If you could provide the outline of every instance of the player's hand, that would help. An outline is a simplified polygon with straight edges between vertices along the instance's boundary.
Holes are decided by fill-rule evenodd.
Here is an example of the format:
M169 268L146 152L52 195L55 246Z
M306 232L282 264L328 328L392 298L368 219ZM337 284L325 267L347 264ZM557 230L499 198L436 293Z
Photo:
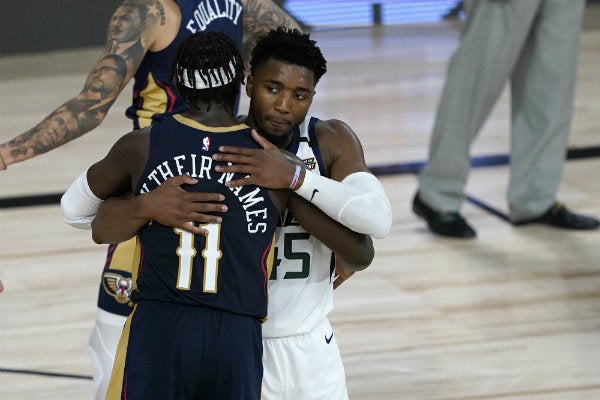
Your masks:
M2 281L0 279L0 293L3 292L4 288Z
M278 148L254 130L252 130L252 137L261 145L262 149L253 149L241 147L225 146L219 146L219 153L213 154L213 160L225 163L228 162L233 165L220 165L215 167L216 172L233 173L240 173L248 175L245 179L232 180L225 184L229 187L237 187L253 184L272 189L282 189L289 188L295 173L296 165L300 162L285 154Z
M336 255L335 258L335 277L333 282L333 286L334 290L338 287L353 275L355 271L348 268L344 267L345 262L341 258Z
M145 214L155 221L164 225L182 229L191 233L204 235L208 233L205 229L198 227L198 224L215 223L222 223L222 217L213 214L227 212L227 206L221 203L225 200L224 195L217 193L210 193L188 192L181 186L197 184L198 180L187 175L181 175L168 179L155 189L145 194L138 196Z

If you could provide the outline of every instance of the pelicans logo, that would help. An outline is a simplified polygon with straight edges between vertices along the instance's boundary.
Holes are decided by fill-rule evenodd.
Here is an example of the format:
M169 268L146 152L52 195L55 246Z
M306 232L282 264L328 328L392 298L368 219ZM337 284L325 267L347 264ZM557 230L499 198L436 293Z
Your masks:
M131 278L124 277L121 275L111 272L105 272L102 277L102 284L107 294L111 296L119 303L124 304L130 302L130 294L133 287L133 283Z

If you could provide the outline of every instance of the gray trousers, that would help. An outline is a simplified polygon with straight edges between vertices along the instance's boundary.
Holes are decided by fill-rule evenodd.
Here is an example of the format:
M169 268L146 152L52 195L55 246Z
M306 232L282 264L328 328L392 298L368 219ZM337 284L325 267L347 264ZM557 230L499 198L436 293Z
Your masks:
M458 212L464 199L464 189L470 168L470 146L486 120L508 81L511 85L511 125L510 180L507 197L511 220L517 221L538 216L550 208L555 201L564 162L571 122L577 65L579 37L585 5L585 0L466 0L466 20L460 43L450 61L432 135L427 165L419 175L419 188L421 199L438 211Z

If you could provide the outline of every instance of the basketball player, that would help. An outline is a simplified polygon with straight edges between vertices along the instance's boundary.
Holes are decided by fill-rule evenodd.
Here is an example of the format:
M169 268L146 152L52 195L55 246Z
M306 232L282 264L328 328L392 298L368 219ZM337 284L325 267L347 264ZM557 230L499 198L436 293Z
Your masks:
M263 324L264 372L262 398L266 400L283 399L347 399L346 379L338 345L327 317L333 306L334 258L341 258L346 266L355 270L365 269L374 257L370 236L383 237L389 232L392 220L390 203L380 183L367 169L360 141L347 125L337 120L321 120L307 116L317 83L326 70L326 62L314 41L297 31L278 29L259 40L253 53L246 92L250 97L250 108L246 122L271 141L297 155L305 164L300 171L279 149L256 132L253 136L264 149L253 150L236 146L222 146L214 159L235 162L233 166L216 169L230 173L241 171L250 175L241 180L233 179L227 183L231 187L260 181L266 187L287 188L290 181L296 181L297 195L290 197L278 230L275 265L268 285L269 295L268 320ZM94 220L94 234L104 241L122 240L133 235L143 221L156 220L166 225L177 226L194 233L202 233L185 222L197 217L197 213L190 211L190 200L183 197L180 187L188 178L178 177L136 200L114 199L102 203ZM291 209L295 203L310 204L310 208ZM318 224L308 225L310 218L317 218Z
M104 48L90 72L81 92L59 107L72 108L79 112L71 119L78 119L60 140L47 140L51 133L40 123L31 129L0 145L0 171L9 166L52 150L90 131L99 125L120 93L133 77L134 86L132 103L126 115L132 119L135 129L148 126L155 115L167 113L173 114L185 110L185 103L177 94L171 81L171 64L178 45L188 36L195 32L207 30L226 33L243 51L244 59L248 61L250 52L256 40L270 30L282 25L299 28L297 22L271 0L125 0L114 12L107 29L107 40ZM103 84L99 86L94 72L101 70L106 56L116 54L125 61L125 65L120 65L115 69L119 75L101 77ZM100 102L109 105L98 111L97 106ZM96 103L87 101L90 97L97 99ZM45 120L52 119L53 112Z
M285 191L271 192L255 185L240 189L228 189L225 184L228 180L243 177L236 174L225 174L215 171L211 156L223 144L257 147L247 126L237 122L233 116L233 109L244 75L243 61L234 43L225 34L214 32L199 32L187 38L182 44L175 60L174 71L177 89L189 106L186 112L165 117L145 129L133 131L119 140L104 159L93 165L79 179L87 178L90 193L101 199L133 192L137 195L150 192L171 176L187 174L198 183L189 185L189 191L221 192L227 209L220 224L204 224L205 235L195 235L157 223L148 223L138 233L142 254L134 301L136 305L125 326L117 354L107 399L208 399L255 400L259 398L262 375L261 320L266 317L267 305L266 287L272 261L274 236L281 206L288 195ZM67 210L72 206L68 192L62 206Z
M60 106L35 127L0 145L0 171L15 163L29 159L54 149L89 132L101 124L111 106L127 84L134 78L132 102L126 113L136 129L148 126L157 115L183 112L186 107L171 81L171 65L177 48L182 41L194 32L206 30L226 33L243 51L246 63L256 39L275 27L282 25L299 28L298 24L284 11L270 0L125 0L114 12L108 25L106 45L92 68L80 93ZM103 399L106 388L99 385L108 380L101 365L108 366L109 372L112 365L116 343L102 339L106 335L119 337L124 318L131 311L127 305L132 287L131 270L135 260L135 241L109 246L99 289L97 317L90 338L90 356L92 360L96 399ZM219 197L213 193L197 193L192 207L205 218L201 222L216 222L218 217L204 213L217 211L219 205L212 203ZM107 57L116 62L113 75L105 67ZM61 131L57 130L55 121L61 121ZM116 63L119 58L126 62Z
M319 76L311 76L309 67L318 57L300 49L310 48L308 37L279 30L271 33L257 44L251 58L251 73L246 86L246 91L251 100L247 123L266 135L279 137L274 142L294 153L307 164L299 178L299 187L295 193L350 229L377 237L383 237L388 233L392 222L390 204L380 183L367 169L359 140L347 125L338 120L321 120L307 115L312 98ZM269 317L263 326L264 366L263 399L348 399L345 374L336 338L327 317L333 306L332 249L348 262L348 250L343 244L331 243L335 234L323 232L317 239L293 220L301 216L297 211L285 214L277 243L277 254L282 260L272 272L269 287ZM225 146L220 149L222 154L213 155L214 160L233 162L232 166L223 165L219 170L230 173L237 171L250 174L249 178L229 181L230 188L260 182L267 187L280 188L289 176L288 160L282 157L273 145L258 138L264 150L255 150Z

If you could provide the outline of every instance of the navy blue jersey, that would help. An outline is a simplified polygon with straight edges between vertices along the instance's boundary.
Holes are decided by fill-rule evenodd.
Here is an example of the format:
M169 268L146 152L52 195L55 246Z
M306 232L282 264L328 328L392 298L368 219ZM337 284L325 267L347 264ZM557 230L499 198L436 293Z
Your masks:
M187 107L179 95L171 78L172 70L172 64L180 44L189 36L198 31L216 31L226 34L241 50L243 31L243 8L240 0L177 0L182 16L181 24L177 35L171 44L161 51L155 52L148 51L134 76L133 97L132 105L126 110L126 115L133 120L135 129L143 128L149 126L155 116L163 114L172 114L184 112Z
M177 114L157 121L152 125L148 161L140 177L136 190L137 194L148 192L172 176L187 174L199 180L198 184L185 188L190 191L223 193L228 209L221 224L211 224L203 226L211 232L206 236L196 235L152 222L141 229L138 235L142 250L140 270L136 281L139 299L156 300L191 305L200 305L264 319L267 311L267 296L266 287L272 263L273 240L279 214L266 189L252 185L230 189L224 185L227 180L243 178L242 174L227 174L215 172L212 157L220 145L227 145L258 148L260 146L251 138L251 130L245 125L222 128L211 128Z

